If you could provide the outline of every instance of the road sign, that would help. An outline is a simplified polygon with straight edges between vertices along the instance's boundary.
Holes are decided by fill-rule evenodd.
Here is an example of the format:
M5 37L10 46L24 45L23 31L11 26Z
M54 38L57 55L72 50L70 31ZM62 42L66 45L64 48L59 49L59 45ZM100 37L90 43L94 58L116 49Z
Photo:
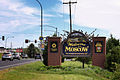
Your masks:
M43 44L39 45L41 46L41 50L44 50L45 49L45 45Z
M40 36L39 40L43 40L43 38L44 37Z

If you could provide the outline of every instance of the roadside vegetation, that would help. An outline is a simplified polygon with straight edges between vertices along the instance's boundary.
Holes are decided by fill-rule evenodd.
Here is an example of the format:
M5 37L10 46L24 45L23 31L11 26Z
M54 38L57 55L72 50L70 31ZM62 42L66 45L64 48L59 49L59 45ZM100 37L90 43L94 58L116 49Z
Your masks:
M91 57L87 58L74 58L74 60L72 61L65 61L65 63L63 58L62 57L62 62L63 62L61 66L46 66L48 65L47 62L48 55L47 52L47 45L45 46L45 50L43 52L43 62L38 61L38 62L33 63L24 65L17 67L12 68L1 71L0 72L0 80L120 80L120 43L118 39L115 39L111 34L111 36L106 42L106 56L105 69L103 69L99 67L93 66L91 65L92 61L91 62ZM40 53L40 52L33 44L29 44L31 45L26 49L24 50L29 56L30 57L34 57L35 52L36 53ZM83 62L84 64L84 69L83 66ZM70 59L72 59L71 57Z
M85 64L85 68L83 70L82 65L82 63L78 61L66 61L60 66L46 66L41 62L40 61L33 63L24 65L17 67L16 67L2 71L0 71L0 80L107 80L111 79L113 74L111 73L113 72L110 72L101 68L90 65Z
M2 53L0 53L0 60L2 56Z
M35 57L35 54L40 53L41 53L40 49L37 47L35 47L35 46L32 42L28 47L24 49L24 53L28 55L28 57L33 58Z

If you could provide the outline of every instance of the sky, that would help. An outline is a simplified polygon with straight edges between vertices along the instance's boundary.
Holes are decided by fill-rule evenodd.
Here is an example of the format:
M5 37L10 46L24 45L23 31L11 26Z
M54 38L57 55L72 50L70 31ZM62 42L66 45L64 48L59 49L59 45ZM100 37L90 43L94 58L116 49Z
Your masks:
M0 37L1 39L1 36L5 36L5 40L6 38L7 40L7 47L19 48L22 47L26 47L31 43L26 44L24 39L28 39L34 42L34 40L39 40L40 34L41 36L40 19L40 10L41 10L40 6L36 0L0 0ZM84 34L86 32L89 34L96 29L95 36L98 34L102 37L106 37L109 38L111 33L115 38L120 39L120 21L120 0L70 0L73 2L77 2L76 4L72 4L72 26L73 30L83 30ZM65 4L62 3L65 2L69 2L69 0L39 0L42 5L43 9L43 35L44 37L53 35L55 33L55 29L44 25L54 26L52 27L57 27L59 34L63 34L64 33L63 30L71 31L69 29L69 5ZM3 41L0 39L0 45L2 47L4 47L6 42L6 41ZM34 44L37 46L38 44L39 43Z

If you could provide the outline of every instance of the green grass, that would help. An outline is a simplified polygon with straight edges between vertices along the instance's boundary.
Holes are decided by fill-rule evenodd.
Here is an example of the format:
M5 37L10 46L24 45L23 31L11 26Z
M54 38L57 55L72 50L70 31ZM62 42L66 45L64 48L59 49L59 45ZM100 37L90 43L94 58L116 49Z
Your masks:
M84 69L80 67L82 66L81 62L75 61L67 61L61 64L63 65L59 66L44 66L42 62L38 61L39 62L30 63L32 64L27 64L22 66L16 67L2 71L0 71L0 80L109 80L111 78L112 74L113 73L106 71L108 70L104 70L98 67L96 67L89 65L85 65L85 68Z

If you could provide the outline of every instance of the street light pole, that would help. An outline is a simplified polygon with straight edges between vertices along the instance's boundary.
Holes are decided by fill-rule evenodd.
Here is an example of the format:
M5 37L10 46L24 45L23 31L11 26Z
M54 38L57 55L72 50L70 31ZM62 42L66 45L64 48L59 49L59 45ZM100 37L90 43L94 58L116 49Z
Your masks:
M55 29L56 29L56 37L58 32L57 30L57 27L56 27L49 25L44 25L44 28L46 26L47 27L51 27Z
M7 46L7 39L10 38L14 38L14 36L10 37L7 37L5 43L5 49Z
M39 4L41 8L41 36L43 36L43 12L42 5L39 0L36 0Z
M57 27L56 29L56 37L57 35Z
M57 31L49 30L43 30L46 31L56 32ZM57 32L58 34L58 38L59 36L59 32Z

